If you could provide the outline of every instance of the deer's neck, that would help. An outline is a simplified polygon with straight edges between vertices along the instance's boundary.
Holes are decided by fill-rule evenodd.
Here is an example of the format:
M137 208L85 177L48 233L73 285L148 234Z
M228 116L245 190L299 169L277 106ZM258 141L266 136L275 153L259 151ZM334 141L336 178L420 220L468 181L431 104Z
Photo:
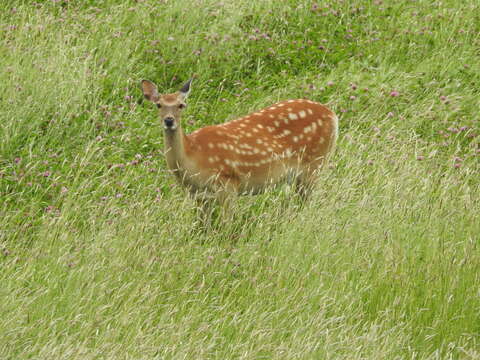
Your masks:
M174 172L177 177L183 177L185 172L188 161L188 155L190 144L188 137L184 133L181 127L179 127L173 131L165 130L165 152L168 168Z

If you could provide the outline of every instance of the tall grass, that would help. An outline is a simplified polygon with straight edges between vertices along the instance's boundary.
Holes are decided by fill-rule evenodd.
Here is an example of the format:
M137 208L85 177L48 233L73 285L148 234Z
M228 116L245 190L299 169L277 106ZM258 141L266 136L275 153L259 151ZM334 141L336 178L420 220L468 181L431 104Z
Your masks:
M0 5L0 295L0 358L5 359L278 359L480 359L480 298L479 87L480 5L475 1L345 1L313 2L301 0L223 1L69 1L38 2L3 1ZM310 202L300 209L287 186L260 196L237 199L231 224L200 233L193 203L166 170L161 126L151 105L143 102L138 85L143 77L156 81L165 92L175 90L193 74L197 75L184 119L185 130L222 122L282 99L305 97L328 104L341 116L339 144L333 162L323 172Z

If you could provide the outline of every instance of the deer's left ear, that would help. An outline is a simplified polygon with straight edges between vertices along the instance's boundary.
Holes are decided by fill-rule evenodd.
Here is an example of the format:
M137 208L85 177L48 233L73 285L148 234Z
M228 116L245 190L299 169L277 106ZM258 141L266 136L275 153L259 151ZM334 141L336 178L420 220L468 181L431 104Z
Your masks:
M191 86L191 85L193 78L189 80L188 80L179 91L180 95L184 101L188 96L190 92Z

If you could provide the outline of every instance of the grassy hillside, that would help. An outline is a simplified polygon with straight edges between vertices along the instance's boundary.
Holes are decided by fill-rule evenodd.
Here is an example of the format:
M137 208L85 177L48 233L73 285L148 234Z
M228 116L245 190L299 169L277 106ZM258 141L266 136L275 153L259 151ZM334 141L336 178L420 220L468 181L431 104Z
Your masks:
M7 0L0 3L0 359L480 359L480 116L480 3L476 0L351 0L310 1L178 0L97 1L63 0L33 2ZM177 90L193 74L197 74L183 122L187 131L228 120L286 98L306 97L330 105L340 116L340 135L335 158L325 170L309 204L299 209L288 186L261 196L240 198L235 205L235 220L218 229L200 233L192 202L165 169L162 129L153 105L143 101L138 81L145 78L155 81L164 92Z

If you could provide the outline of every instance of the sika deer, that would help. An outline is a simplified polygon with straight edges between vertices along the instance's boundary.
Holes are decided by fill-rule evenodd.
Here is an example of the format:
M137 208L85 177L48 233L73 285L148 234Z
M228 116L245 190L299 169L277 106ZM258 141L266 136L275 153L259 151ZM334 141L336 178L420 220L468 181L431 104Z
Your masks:
M182 111L186 106L185 102L190 90L191 79L176 93L160 95L152 81L142 80L143 95L159 107L160 117L164 124L165 141L165 151L168 168L174 173L180 183L193 194L206 193L212 194L223 203L229 194L254 194L262 191L270 186L281 182L293 174L296 180L298 193L305 197L314 184L317 171L334 149L338 133L338 118L330 109L319 103L303 99L283 101L248 115L219 125L207 126L185 135L182 129L180 120Z

